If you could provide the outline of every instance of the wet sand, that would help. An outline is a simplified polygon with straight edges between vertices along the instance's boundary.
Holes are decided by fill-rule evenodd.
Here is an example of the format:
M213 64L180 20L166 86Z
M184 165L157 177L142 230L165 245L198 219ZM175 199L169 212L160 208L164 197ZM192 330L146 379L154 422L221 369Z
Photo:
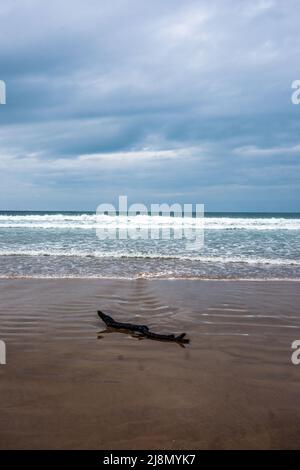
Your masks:
M145 280L128 281L113 280L0 280L0 339L7 342L7 364L0 367L0 449L170 449L291 449L300 447L300 367L291 363L291 343L300 337L300 284L296 282ZM147 324L153 331L171 333L187 332L192 342L185 349L176 344L136 339L121 333L104 334L102 339L97 339L97 333L104 328L96 313L99 308L119 320Z

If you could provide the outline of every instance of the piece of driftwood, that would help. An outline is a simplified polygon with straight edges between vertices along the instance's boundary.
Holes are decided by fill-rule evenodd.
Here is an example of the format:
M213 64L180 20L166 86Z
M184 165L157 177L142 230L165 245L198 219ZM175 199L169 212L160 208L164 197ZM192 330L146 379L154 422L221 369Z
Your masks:
M136 333L140 336L155 340L176 342L181 344L185 344L189 343L189 339L185 338L186 334L187 333L183 333L179 335L169 334L160 334L151 332L146 325L140 325L129 323L125 323L116 321L110 316L98 310L99 317L101 318L108 328L112 328L118 330L124 330Z

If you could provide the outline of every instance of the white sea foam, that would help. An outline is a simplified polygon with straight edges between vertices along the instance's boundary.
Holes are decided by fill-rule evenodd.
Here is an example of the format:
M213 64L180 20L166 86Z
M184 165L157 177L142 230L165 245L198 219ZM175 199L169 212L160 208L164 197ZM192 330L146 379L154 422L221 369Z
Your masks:
M0 228L60 229L67 229L71 230L80 229L119 228L123 229L129 227L164 227L193 226L197 225L209 230L232 230L236 229L243 230L300 230L300 218L276 217L260 217L256 218L248 217L210 217L198 218L186 217L182 218L163 216L154 216L138 215L133 217L121 216L114 216L91 214L68 215L64 214L26 215L10 215L2 214L0 217Z
M175 275L168 272L161 272L156 274L144 273L131 276L111 275L104 275L100 274L94 275L90 274L84 275L80 274L76 275L72 274L52 274L54 275L44 274L27 275L19 274L12 275L10 274L0 274L0 279L24 279L51 280L60 279L89 280L93 279L96 280L118 280L123 281L143 279L152 280L153 281L161 279L165 281L170 281L170 282L179 280L190 281L197 281L201 280L203 282L207 281L210 282L264 282L300 282L300 278L284 277L239 277L239 276L224 278L199 275L191 275L189 276L181 274Z
M173 260L192 261L201 263L236 264L260 265L287 266L300 266L300 259L274 259L258 257L237 256L235 257L213 256L196 256L180 254L176 254L168 255L156 253L145 253L137 252L131 253L120 251L105 252L97 251L81 251L76 249L62 250L53 249L35 250L30 249L26 250L12 250L2 249L0 252L0 257L9 256L23 256L40 257L44 256L61 257L99 258L100 259L121 259L164 260Z

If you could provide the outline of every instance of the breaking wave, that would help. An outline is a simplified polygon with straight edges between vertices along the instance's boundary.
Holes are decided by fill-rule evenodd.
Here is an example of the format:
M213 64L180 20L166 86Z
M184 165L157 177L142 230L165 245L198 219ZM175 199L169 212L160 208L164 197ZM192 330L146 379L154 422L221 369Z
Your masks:
M30 215L12 215L2 214L0 217L0 228L57 229L70 229L68 230L83 229L111 228L144 227L162 227L201 226L208 230L282 230L300 230L300 218L276 217L206 217L202 218L182 217L137 215L132 217L122 216L115 216L91 214L80 214L74 215L58 214Z

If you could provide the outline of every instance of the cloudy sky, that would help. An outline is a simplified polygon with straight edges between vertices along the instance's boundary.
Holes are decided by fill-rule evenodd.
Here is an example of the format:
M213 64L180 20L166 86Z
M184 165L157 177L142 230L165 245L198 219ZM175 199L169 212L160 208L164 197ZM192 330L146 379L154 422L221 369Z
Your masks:
M0 107L0 209L71 210L94 210L101 202L115 202L119 194L127 194L130 202L183 202L204 203L207 210L300 211L300 107L291 103L291 83L300 77L299 4L298 0L202 0L70 0L45 2L41 0L0 0L0 78L7 83L7 104Z

